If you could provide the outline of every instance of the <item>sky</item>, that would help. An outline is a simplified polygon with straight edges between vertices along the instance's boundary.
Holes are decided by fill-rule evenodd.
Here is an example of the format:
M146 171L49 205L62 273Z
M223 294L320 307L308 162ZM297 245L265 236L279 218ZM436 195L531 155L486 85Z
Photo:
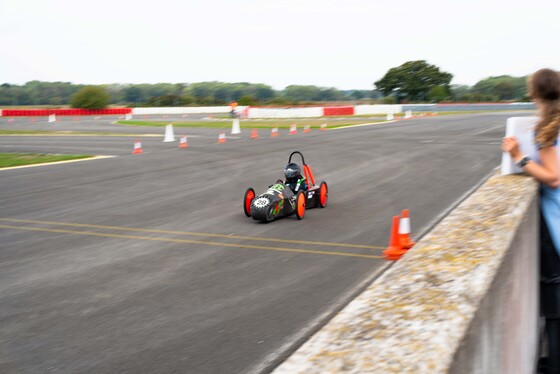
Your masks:
M139 0L100 0L92 1L68 0L0 0L0 83L21 84L32 80L70 82L77 84L193 83L207 81L264 83L279 91L289 85L311 85L341 89L373 89L375 81L381 79L389 69L413 60L424 60L453 75L452 84L472 85L484 78L500 75L525 76L543 67L560 70L560 0L520 0L398 0Z

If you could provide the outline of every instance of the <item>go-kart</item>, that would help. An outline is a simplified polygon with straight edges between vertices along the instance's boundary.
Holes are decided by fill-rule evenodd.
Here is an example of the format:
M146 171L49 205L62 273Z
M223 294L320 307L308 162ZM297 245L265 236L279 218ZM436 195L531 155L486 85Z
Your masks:
M283 181L279 180L274 184L269 186L268 190L260 195L256 196L254 189L250 187L245 192L243 203L244 212L247 217L251 217L255 220L265 222L269 222L279 218L295 214L298 220L304 219L306 209L317 207L323 208L327 205L328 193L328 187L326 181L321 181L319 185L315 185L315 179L310 167L306 164L302 152L295 151L290 154L288 163L292 163L292 157L296 154L301 156L303 166L303 170L308 186L308 190L299 190L296 195L289 186Z

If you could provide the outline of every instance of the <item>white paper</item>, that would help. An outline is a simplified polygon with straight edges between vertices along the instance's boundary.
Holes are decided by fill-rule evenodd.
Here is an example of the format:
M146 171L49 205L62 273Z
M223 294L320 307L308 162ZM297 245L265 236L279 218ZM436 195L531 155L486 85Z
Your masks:
M534 142L534 135L535 127L539 117L511 117L513 118L508 118L506 128L506 137L512 136L516 137L520 145L521 154L530 156L534 160L538 159L538 151ZM522 173L522 169L516 166L509 153L503 152L502 158L501 171L502 175Z

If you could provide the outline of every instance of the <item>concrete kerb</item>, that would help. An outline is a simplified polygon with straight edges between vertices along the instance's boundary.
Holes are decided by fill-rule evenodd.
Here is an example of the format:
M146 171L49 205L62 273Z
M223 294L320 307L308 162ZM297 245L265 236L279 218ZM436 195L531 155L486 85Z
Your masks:
M532 372L536 359L538 322L538 275L536 183L529 177L494 175L444 219L399 261L373 283L281 365L273 373L428 373L465 372Z

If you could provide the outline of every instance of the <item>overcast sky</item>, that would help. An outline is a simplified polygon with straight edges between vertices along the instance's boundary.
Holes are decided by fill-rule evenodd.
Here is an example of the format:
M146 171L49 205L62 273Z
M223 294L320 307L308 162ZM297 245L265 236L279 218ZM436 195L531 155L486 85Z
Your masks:
M313 85L343 89L368 89L390 69L411 60L425 60L454 75L452 83L472 85L486 77L505 74L522 77L544 66L560 70L560 0L462 0L234 0L98 0L94 1L66 0L0 0L0 83L22 84L31 80L72 82L78 84L129 83L188 83L209 81L265 83L279 90L290 84Z

